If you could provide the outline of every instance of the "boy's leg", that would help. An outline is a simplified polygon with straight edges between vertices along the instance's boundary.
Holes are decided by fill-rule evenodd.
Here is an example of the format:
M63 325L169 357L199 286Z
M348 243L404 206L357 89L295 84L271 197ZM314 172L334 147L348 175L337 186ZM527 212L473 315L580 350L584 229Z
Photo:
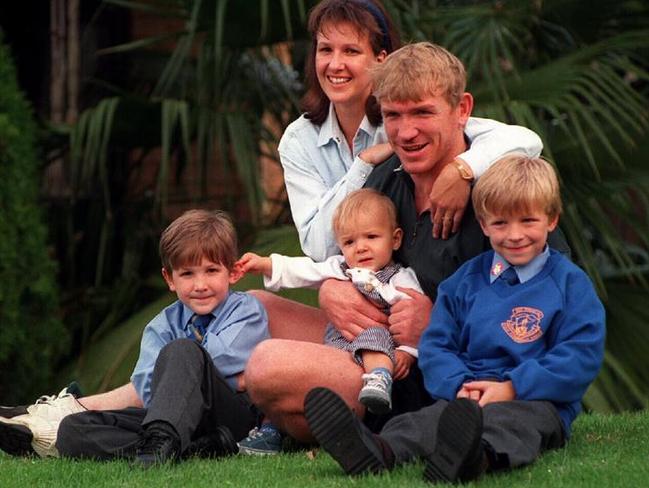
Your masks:
M331 390L324 388L315 388L308 393L305 400L305 413L309 427L320 444L341 466L346 473L356 475L390 469L396 464L403 463L431 454L435 446L438 418L448 402L441 401L415 412L406 413L395 417L388 421L379 435L373 434L354 413L339 395Z
M483 409L483 420L484 424L483 439L487 444L490 455L491 467L495 469L513 468L529 464L535 461L543 451L562 447L565 441L561 420L555 408L550 402L542 401L511 401L488 404Z
M359 394L358 400L372 413L380 415L389 413L392 408L392 377L394 362L394 343L389 331L382 327L373 327L363 331L350 345L351 350L356 360L363 365L365 372L363 376L363 386Z
M107 460L122 457L132 457L135 453L136 446L139 441L142 430L141 424L146 413L145 409L133 407L114 411L89 411L67 416L60 423L56 445L61 456L65 457Z
M167 344L161 351L156 363L152 380L152 399L143 422L144 429L156 422L167 422L179 436L181 453L187 448L192 440L202 435L212 433L219 426L226 426L231 432L235 441L244 438L256 422L257 412L250 402L246 394L234 392L217 371L207 351L194 341L187 339L180 339Z

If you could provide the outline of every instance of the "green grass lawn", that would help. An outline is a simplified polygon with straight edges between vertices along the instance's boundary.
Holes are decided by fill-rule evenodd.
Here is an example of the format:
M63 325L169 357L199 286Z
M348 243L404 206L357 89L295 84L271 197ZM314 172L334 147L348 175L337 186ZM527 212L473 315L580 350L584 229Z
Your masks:
M325 487L346 486L369 487L410 486L427 486L422 480L422 464L413 464L398 468L388 474L355 478L345 476L333 459L321 451L314 457L305 451L273 457L236 457L220 460L192 460L147 471L131 468L127 462L101 462L49 459L13 458L0 454L0 487L78 486L82 487L127 486L260 486L300 487L305 486ZM566 448L548 453L533 465L523 469L487 476L480 481L466 486L496 487L640 487L648 485L649 467L649 412L613 415L582 415L577 421L573 438Z

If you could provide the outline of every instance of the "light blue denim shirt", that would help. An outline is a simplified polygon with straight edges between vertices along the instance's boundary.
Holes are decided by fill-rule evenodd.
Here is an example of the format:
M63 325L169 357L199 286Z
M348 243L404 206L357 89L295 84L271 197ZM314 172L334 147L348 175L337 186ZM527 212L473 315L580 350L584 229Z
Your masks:
M550 255L549 247L547 244L543 251L528 263L521 266L513 266L520 283L524 283L528 281L538 274L542 270ZM493 283L507 268L512 267L500 254L494 251L490 275L490 283Z
M362 187L374 167L360 160L358 155L363 149L388 141L382 126L374 127L365 116L354 138L352 151L347 144L343 132L339 125L332 105L330 104L329 115L321 126L315 125L303 115L287 127L278 148L293 219L298 231L303 252L316 261L323 261L329 256L340 253L334 237L331 223L334 211L347 194ZM459 155L471 168L476 177L482 175L490 165L504 154L519 151L537 157L542 149L541 140L535 133L523 127L506 125L489 119L470 118L464 131L471 145L469 150Z
M237 390L237 375L243 371L253 349L259 342L269 338L267 314L264 308L256 298L246 293L230 291L226 299L211 312L215 316L207 326L201 345L210 355L216 368L234 390ZM151 381L155 363L161 349L173 340L184 338L195 339L188 324L195 313L179 300L167 307L151 320L144 330L142 338L139 357L131 377L131 381L146 409L151 401Z

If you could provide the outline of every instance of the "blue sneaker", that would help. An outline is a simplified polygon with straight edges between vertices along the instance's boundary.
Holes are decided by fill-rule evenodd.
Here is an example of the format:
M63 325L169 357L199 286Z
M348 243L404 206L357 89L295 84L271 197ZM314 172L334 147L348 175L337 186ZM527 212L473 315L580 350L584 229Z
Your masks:
M282 444L283 436L275 427L269 424L263 424L261 427L252 429L247 437L238 443L240 454L253 455L275 455L282 451Z

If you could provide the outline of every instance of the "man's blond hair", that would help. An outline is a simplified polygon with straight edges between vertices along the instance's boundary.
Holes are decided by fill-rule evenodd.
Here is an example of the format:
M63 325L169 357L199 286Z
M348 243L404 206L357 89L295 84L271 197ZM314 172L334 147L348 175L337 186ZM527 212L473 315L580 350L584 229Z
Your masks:
M355 191L346 196L344 200L337 207L333 216L332 224L335 235L339 236L343 228L356 219L360 214L373 213L386 216L393 230L398 227L395 204L387 196L374 189L369 188L365 188Z
M427 42L421 42L407 45L388 55L384 62L375 64L371 71L374 89L373 93L379 102L386 101L419 101L429 96L442 95L453 108L457 106L466 87L466 71L461 61L455 56L441 46Z
M533 210L540 209L551 219L559 216L562 210L559 182L555 170L551 164L542 158L531 158L521 154L511 154L502 158L492 165L479 179L472 192L472 201L477 219L484 220L489 215L516 215Z
M163 267L168 273L172 273L173 269L183 266L199 264L203 258L223 265L231 271L238 256L236 232L228 214L219 210L212 211L196 209L187 211L171 223L162 233L159 245L159 251Z

